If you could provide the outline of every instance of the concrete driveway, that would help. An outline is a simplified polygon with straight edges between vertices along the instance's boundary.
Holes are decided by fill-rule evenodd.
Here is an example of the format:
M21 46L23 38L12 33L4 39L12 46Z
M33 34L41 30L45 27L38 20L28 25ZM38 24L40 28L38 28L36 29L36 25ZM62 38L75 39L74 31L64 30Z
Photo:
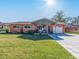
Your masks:
M49 36L51 36L54 40L56 37L56 41L68 51L74 56L78 59L79 59L79 35L75 34L64 34L66 35L62 34L49 34ZM59 37L59 41L58 39Z

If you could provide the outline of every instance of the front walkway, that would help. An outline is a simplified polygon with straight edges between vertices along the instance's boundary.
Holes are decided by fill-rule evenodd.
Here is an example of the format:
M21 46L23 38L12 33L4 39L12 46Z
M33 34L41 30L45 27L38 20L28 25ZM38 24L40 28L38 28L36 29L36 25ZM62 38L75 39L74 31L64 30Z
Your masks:
M56 35L56 36L57 37L62 39L63 40L58 40L56 39L56 41L68 51L73 55L76 57L78 58L76 59L79 59L79 35L75 34L68 34L68 36L64 35L58 35L60 34ZM55 35L53 34L49 34L51 37L55 39L54 35L55 37Z

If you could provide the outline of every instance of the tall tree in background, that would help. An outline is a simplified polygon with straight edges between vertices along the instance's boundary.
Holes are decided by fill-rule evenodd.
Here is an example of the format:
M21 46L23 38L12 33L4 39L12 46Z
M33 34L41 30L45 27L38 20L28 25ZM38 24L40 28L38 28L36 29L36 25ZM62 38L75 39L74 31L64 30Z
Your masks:
M60 22L65 23L65 16L63 12L64 11L58 11L56 15L55 14L54 18L56 22Z
M77 17L73 17L73 22L71 23L78 25L79 23L79 16Z
M67 17L65 20L65 24L72 24L74 20L73 19L72 17Z

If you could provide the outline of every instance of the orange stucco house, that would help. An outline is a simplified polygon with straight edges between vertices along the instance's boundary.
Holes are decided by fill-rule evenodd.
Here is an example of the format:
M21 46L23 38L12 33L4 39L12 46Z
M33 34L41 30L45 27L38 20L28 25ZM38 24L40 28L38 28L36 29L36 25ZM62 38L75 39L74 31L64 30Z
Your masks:
M26 33L30 30L34 31L39 30L37 31L42 30L43 30L47 33L64 33L65 31L65 25L63 24L49 24L42 26L37 24L36 26L35 24L28 22L14 22L16 23L11 23L9 26L9 32L14 33Z

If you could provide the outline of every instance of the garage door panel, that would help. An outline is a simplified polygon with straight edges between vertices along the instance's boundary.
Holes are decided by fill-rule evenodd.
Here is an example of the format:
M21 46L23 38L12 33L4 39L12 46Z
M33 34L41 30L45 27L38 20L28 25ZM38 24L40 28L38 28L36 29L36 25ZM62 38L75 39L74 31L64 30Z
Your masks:
M57 26L53 28L53 32L56 33L63 33L63 27Z

